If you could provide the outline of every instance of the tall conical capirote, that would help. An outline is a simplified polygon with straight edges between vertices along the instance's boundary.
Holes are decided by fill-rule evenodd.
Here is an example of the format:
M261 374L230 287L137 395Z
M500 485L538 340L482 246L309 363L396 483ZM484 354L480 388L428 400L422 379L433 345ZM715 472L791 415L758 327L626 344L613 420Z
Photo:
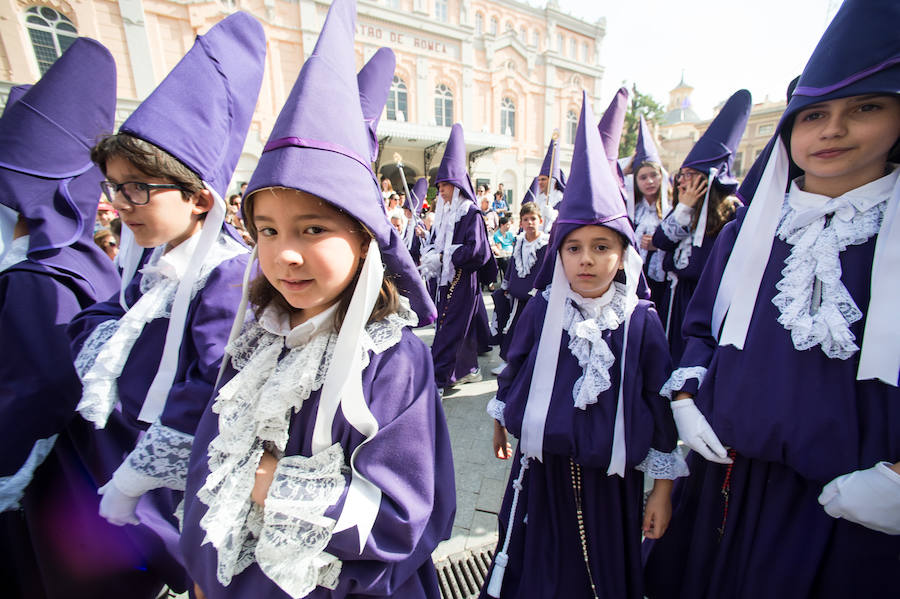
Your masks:
M583 102L574 145L571 171L562 200L558 206L558 216L553 226L549 247L535 281L535 287L541 289L551 282L557 254L565 237L577 228L588 225L601 225L617 231L628 244L634 245L634 231L629 220L618 184L609 168L604 147L598 129L593 126L594 114L586 95L583 91Z
M752 100L749 91L742 89L734 93L726 102L700 138L692 148L682 163L682 168L691 168L707 174L716 169L715 181L730 193L737 189L738 182L732 170L734 157L747 124L752 106Z
M262 189L277 187L296 189L321 198L349 214L366 226L378 243L386 270L391 274L401 294L407 297L423 325L435 319L436 311L404 243L387 219L380 189L370 163L369 133L364 119L356 70L353 42L356 22L356 8L354 0L335 0L330 7L316 45L301 71L278 117L247 188L245 201L253 203L253 194ZM366 97L370 113L378 112L374 95Z
M97 41L83 37L77 39L37 82L16 99L14 93L0 121L0 202L23 216L29 227L29 257L79 275L90 283L109 277L109 259L97 252L92 240L93 228L103 175L90 160L90 150L101 136L113 133L116 100L116 64L109 51ZM78 246L78 252L65 251L74 244Z
M467 168L467 155L462 125L457 123L452 126L443 157L435 177L435 185L442 182L447 182L460 189L460 192L474 202L476 198L473 186Z
M628 89L622 86L617 91L606 110L603 114L598 124L598 128L604 148L605 155L612 173L617 180L620 187L624 191L625 183L624 174L618 163L619 147L628 106Z
M383 47L378 49L362 68L357 75L361 107L364 119L369 135L370 162L375 162L378 155L378 145L377 128L391 87L396 64L396 57L391 49Z
M142 139L164 150L186 165L223 198L243 149L261 85L265 65L266 43L263 28L255 18L244 12L236 12L216 24L204 35L197 36L194 45L159 85L122 124L119 131Z

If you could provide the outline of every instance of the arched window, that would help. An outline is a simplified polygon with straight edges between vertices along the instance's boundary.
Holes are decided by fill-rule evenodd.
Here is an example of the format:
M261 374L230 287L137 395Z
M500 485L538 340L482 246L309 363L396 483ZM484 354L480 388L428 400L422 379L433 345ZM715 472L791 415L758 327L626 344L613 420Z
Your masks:
M501 104L501 133L510 136L515 136L515 103L510 97L503 97Z
M562 35L563 34L557 34L557 52L561 55L563 54L564 48L564 39Z
M582 42L582 62L586 64L590 64L589 50L589 46L587 42Z
M30 7L26 12L26 25L41 75L45 74L50 67L69 47L78 37L77 31L70 19L51 8L43 6L39 7Z
M567 141L570 144L574 144L577 130L578 118L574 110L569 110L566 115L566 119Z
M523 44L527 44L527 30L523 25L520 29L520 33L519 35L520 39Z
M505 32L512 32L515 36L515 32L513 24L511 21L507 21L505 25Z
M571 59L573 60L577 60L577 41L573 38L571 39L570 40L570 50L569 54Z
M407 87L404 81L399 77L395 75L393 79L389 94L387 101L387 120L403 121L407 121Z
M483 34L484 20L484 16L480 13L476 13L475 20L475 25L476 35L480 36Z
M532 44L534 47L540 49L540 34L538 30L535 30L533 33Z
M444 84L440 84L435 89L435 125L449 127L453 125L453 95L449 88Z
M495 35L497 34L498 26L498 21L496 17L491 17L490 22L490 33L491 35Z

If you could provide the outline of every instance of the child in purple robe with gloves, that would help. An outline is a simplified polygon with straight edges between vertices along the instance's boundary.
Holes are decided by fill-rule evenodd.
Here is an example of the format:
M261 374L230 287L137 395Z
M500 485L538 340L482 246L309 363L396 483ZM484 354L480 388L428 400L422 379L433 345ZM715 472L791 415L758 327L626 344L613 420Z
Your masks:
M301 71L249 183L243 204L247 226L257 243L258 274L246 287L243 307L252 306L252 318L237 315L218 392L200 421L191 457L181 542L198 597L310 598L369 597L439 598L440 592L430 553L450 532L456 507L449 437L426 347L410 329L433 321L435 309L399 233L388 222L376 178L371 169L360 102L362 84L380 87L385 100L393 76L394 54L385 50L372 59L387 61L386 76L367 83L354 77L355 2L334 0L316 46Z
M611 597L639 599L643 596L640 546L642 534L658 539L668 526L672 480L688 473L676 445L675 427L668 406L658 391L670 371L670 357L660 321L651 303L636 296L642 268L619 187L607 163L586 94L576 136L571 173L535 287L542 290L527 305L515 331L505 370L500 375L497 397L489 402L488 413L520 440L500 516L500 542L482 597L575 598ZM644 472L655 481L644 510L643 506ZM495 452L505 448L505 439L495 439Z
M890 0L846 0L834 18L801 75L775 134L738 193L750 206L721 232L685 318L686 349L667 386L680 436L697 453L690 458L694 474L676 492L676 508L669 534L650 548L646 574L648 596L735 599L758 597L896 597L900 530L900 325L896 313L900 282L900 156L900 4Z

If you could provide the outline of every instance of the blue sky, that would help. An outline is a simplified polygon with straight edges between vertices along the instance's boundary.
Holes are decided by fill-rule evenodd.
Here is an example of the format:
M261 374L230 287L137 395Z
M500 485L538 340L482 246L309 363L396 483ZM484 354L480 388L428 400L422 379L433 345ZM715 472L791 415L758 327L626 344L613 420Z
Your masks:
M782 98L789 81L801 72L816 43L840 4L840 0L684 0L680 2L669 0L558 0L560 9L590 21L606 16L608 33L601 46L601 62L606 68L602 89L601 104L605 103L625 80L629 88L633 81L641 92L650 94L665 106L669 92L678 82L683 70L686 82L695 88L692 96L694 109L701 118L710 118L714 106L742 87L749 89L756 103L763 101L767 93L772 100ZM534 5L543 5L543 0L529 0Z

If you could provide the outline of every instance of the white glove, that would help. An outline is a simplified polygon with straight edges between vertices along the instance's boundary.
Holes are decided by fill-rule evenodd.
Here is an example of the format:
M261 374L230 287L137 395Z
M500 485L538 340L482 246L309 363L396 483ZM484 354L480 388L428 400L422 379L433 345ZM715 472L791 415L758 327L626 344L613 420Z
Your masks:
M727 457L727 452L710 426L704 416L695 405L692 398L681 399L670 403L675 422L680 438L688 447L697 452L710 461L725 464L733 463L731 459Z
M824 487L818 499L828 514L835 518L842 518L880 532L892 535L900 535L900 474L891 469L887 462L881 462L869 469L856 471L837 477Z
M127 524L141 524L135 513L140 496L134 497L124 494L115 484L112 480L97 491L102 497L99 508L99 514L111 523L118 526L123 526Z

